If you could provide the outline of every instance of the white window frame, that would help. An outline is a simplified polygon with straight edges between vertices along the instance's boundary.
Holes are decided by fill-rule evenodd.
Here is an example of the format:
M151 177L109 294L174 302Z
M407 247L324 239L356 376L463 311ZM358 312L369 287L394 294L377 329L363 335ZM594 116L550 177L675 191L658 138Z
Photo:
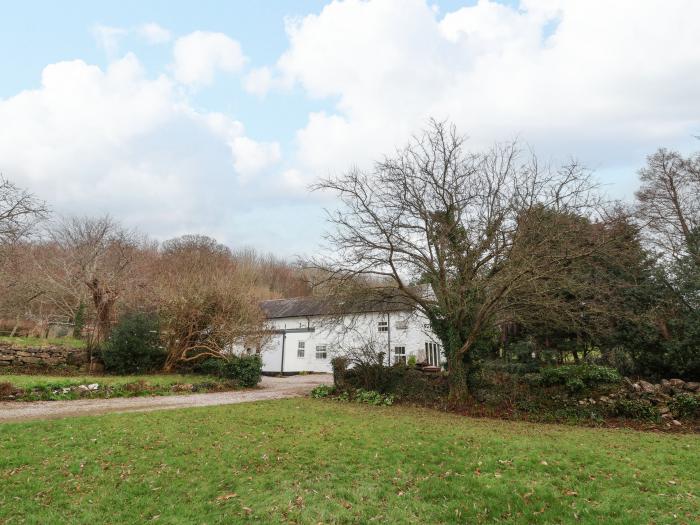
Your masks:
M394 364L403 363L401 364L406 364L407 361L406 348L405 346L394 346Z
M305 356L305 341L300 341L298 342L297 351L297 358L304 358Z
M389 325L388 321L384 320L380 320L379 322L378 320L377 328L378 332L388 332L389 328Z
M323 344L321 345L316 345L315 355L316 359L327 359L327 346L329 345Z
M431 341L429 342L425 342L426 361L433 366L441 366L441 354L442 350L440 345L437 343Z

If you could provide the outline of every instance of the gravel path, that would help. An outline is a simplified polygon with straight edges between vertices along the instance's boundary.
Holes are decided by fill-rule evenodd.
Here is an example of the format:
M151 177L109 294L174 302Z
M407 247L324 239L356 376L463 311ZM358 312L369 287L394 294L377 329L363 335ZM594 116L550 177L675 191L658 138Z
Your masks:
M271 377L264 377L258 389L241 391L146 397L102 399L90 399L67 401L0 402L0 423L44 419L50 419L101 414L113 412L137 412L241 403L255 401L298 397L306 394L316 386L323 384L332 384L332 376L328 374L309 374L281 378Z

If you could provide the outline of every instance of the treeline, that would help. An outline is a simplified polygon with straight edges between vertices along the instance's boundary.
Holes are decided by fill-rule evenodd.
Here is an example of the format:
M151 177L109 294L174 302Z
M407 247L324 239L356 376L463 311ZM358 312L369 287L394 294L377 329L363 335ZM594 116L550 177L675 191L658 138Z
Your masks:
M0 180L0 332L4 335L65 336L85 337L91 347L97 348L105 342L112 328L123 314L137 312L157 315L169 355L166 367L193 354L218 354L228 344L258 330L262 321L258 302L264 299L311 294L311 290L301 271L291 263L251 249L233 250L206 236L186 235L159 243L109 217L54 217L45 204L6 180Z

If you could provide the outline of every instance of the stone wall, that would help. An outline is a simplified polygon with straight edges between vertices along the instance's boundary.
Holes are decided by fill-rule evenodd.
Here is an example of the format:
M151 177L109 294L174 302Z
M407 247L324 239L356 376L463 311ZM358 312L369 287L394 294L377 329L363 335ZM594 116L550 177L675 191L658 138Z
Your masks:
M41 366L51 367L59 365L80 366L85 365L88 361L88 353L86 349L69 348L61 346L23 347L14 346L7 344L0 344L0 370L6 366L18 367L35 366L43 367Z

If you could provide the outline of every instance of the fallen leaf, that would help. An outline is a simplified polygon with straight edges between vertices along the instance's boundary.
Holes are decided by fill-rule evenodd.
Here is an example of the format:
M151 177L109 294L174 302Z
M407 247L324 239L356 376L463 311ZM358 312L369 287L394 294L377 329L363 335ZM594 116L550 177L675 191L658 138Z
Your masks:
M237 497L237 493L229 493L227 494L221 495L216 498L219 501L224 501Z
M566 490L565 493L565 495L570 496L578 496L578 493L575 491L570 490Z

